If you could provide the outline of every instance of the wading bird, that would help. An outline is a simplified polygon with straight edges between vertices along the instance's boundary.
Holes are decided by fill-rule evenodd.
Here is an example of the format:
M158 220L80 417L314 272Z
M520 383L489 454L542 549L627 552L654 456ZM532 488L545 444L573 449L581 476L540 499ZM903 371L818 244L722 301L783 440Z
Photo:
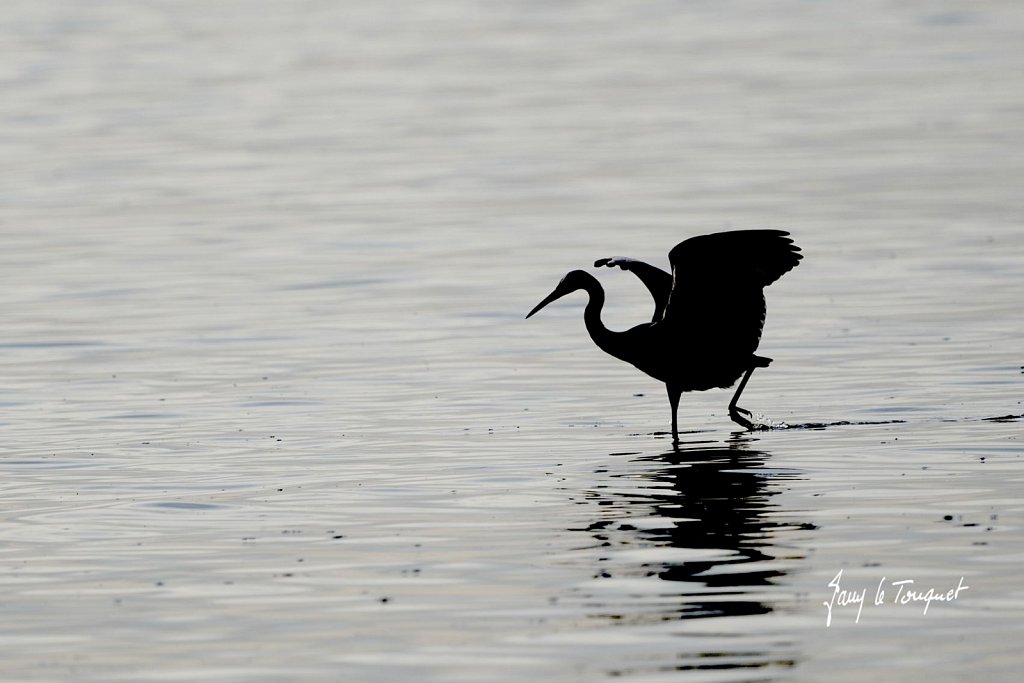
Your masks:
M581 270L570 271L550 294L526 315L527 319L552 302L579 289L590 295L584 313L585 326L594 342L605 352L630 364L666 384L672 415L672 437L678 443L677 410L681 392L730 387L743 376L728 408L731 419L747 429L754 429L750 413L736 404L754 369L768 366L773 359L755 355L765 321L766 308L763 289L797 266L803 255L784 230L743 230L696 236L677 244L669 253L672 274L648 264L621 256L596 260L595 266L619 267L635 274L650 291L656 303L653 320L619 333L606 328L600 317L606 294L595 276Z

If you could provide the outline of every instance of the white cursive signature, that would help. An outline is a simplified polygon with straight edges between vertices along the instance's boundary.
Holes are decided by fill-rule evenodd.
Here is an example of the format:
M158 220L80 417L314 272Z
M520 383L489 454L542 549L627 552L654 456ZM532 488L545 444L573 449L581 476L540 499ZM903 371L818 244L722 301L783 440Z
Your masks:
M964 576L960 577L956 587L941 591L931 587L926 590L914 588L915 581L911 578L887 583L884 575L877 585L873 600L873 606L880 606L886 604L886 588L890 586L897 588L890 604L903 605L914 602L924 602L923 614L926 615L932 602L951 602L958 599L961 591L971 588L964 584ZM857 605L855 623L859 623L866 599L867 587L857 590L844 589L841 585L843 570L839 571L827 585L834 590L829 600L822 602L827 611L826 628L831 625L834 608Z

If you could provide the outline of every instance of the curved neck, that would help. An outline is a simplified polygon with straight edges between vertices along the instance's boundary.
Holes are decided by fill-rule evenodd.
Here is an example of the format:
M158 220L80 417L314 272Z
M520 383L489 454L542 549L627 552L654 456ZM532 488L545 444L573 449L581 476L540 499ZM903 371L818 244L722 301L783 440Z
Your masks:
M592 339L602 350L611 353L610 349L613 343L615 334L605 326L601 318L601 314L605 300L605 294L603 288L597 279L587 274L583 288L590 296L584 312L584 321L588 332Z

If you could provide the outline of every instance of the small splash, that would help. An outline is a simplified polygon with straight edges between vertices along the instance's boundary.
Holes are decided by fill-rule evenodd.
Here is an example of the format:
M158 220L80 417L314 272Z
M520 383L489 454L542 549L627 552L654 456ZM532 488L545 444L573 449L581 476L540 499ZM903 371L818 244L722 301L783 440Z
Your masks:
M791 426L785 422L772 420L765 415L760 413L755 413L750 416L753 425L750 431L762 431L788 429Z
M798 429L819 430L832 427L847 426L857 426L903 424L907 422L904 420L860 421L850 421L846 420L830 422L814 422L791 424L784 422L776 422L763 418L763 416L757 416L759 424L754 428L757 430L789 430Z

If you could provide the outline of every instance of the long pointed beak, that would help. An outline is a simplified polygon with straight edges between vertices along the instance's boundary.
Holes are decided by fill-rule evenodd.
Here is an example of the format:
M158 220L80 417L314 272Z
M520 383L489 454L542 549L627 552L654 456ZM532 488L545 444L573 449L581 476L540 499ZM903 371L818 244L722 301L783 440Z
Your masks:
M561 291L557 288L545 298L526 315L527 319L549 304L565 295L568 292Z

